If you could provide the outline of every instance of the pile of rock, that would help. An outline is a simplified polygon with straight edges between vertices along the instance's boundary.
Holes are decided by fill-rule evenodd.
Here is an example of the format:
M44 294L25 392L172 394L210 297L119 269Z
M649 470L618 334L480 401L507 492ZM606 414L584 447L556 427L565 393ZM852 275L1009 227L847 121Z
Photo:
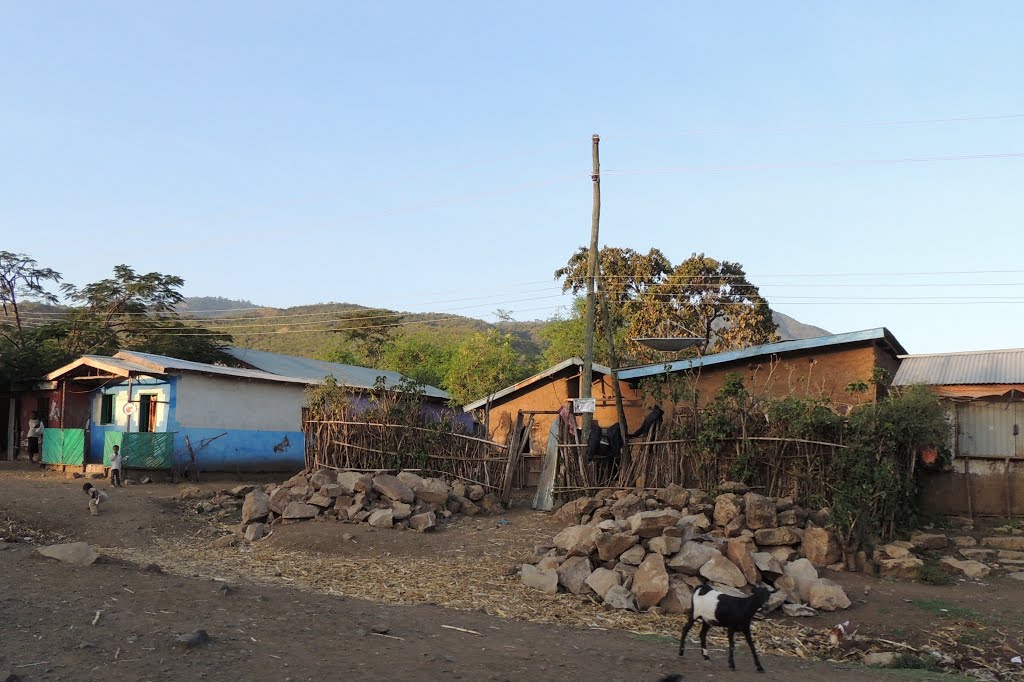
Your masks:
M495 493L486 493L481 485L467 485L459 480L451 483L439 478L423 478L411 472L402 472L397 475L362 473L322 469L310 472L301 472L280 485L273 484L246 492L241 508L245 540L259 540L267 531L267 525L274 523L290 523L308 520L331 520L353 523L365 523L378 528L407 528L422 532L434 529L439 523L456 515L500 514L505 510Z
M574 500L556 512L556 518L571 525L555 536L552 545L536 548L537 563L521 566L523 583L552 594L562 588L574 594L597 597L612 608L684 614L689 608L692 589L706 581L717 589L740 596L753 585L764 582L777 588L765 610L784 609L789 615L813 615L819 610L845 609L851 604L840 585L818 576L817 567L841 568L839 543L832 532L823 527L828 514L805 512L788 499L773 500L731 483L730 491L710 500L704 492L674 487L642 494L625 491L601 490L596 496Z
M1012 571L1009 576L1024 581L1024 533L1016 534L1012 528L997 529L1007 534L981 537L980 541L972 535L965 534L971 527L969 519L951 519L960 529L951 533L916 533L907 541L898 541L875 547L872 557L880 575L898 578L916 579L925 564L923 557L939 557L937 564L940 569L958 578L979 579L988 577L994 568Z

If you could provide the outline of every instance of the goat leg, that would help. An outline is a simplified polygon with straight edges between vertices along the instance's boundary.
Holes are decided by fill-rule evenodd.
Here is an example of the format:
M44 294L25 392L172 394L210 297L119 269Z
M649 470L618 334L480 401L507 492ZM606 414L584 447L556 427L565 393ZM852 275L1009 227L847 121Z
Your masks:
M765 671L760 662L756 651L754 645L749 627L744 630L744 635L753 656L756 666L758 672L765 672Z
M704 660L710 660L707 647L707 634L711 626L706 622L702 620L702 627L700 633L701 650Z
M695 620L693 617L692 610L690 616L687 622L683 627L680 639L679 652L679 656L684 656L684 650L685 642L689 632L694 624Z
M730 670L735 670L734 653L734 635L735 631L732 627L727 629L728 634L729 654L728 662Z

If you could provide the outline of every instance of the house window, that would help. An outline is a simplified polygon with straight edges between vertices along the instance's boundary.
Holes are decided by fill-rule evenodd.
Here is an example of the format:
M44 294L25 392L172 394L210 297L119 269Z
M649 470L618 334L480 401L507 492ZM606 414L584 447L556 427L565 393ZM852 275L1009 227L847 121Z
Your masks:
M112 424L114 421L114 409L115 395L111 394L105 394L101 396L101 413L99 423L102 425Z
M139 397L139 411L138 432L151 432L155 430L156 421L157 396L152 394L141 394Z

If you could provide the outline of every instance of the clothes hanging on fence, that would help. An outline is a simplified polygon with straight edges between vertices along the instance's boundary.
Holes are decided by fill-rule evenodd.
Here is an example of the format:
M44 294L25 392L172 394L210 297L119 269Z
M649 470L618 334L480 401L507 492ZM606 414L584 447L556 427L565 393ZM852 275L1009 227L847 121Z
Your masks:
M640 427L634 432L629 434L629 438L636 438L644 435L663 419L664 411L660 406L655 405L645 417Z

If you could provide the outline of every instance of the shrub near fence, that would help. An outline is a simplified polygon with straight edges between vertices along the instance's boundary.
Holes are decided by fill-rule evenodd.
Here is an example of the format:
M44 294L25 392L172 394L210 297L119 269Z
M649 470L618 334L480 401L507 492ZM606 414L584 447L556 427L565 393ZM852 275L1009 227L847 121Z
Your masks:
M834 412L827 400L811 398L777 398L750 394L739 374L730 376L720 393L701 409L693 393L676 409L674 419L649 432L645 440L632 442L620 461L583 462L583 448L576 444L570 431L562 435L556 491L567 497L600 487L662 488L672 484L714 491L723 481L740 481L771 497L790 496L808 506L832 508L832 522L850 548L859 546L866 537L889 538L917 522L918 454L927 449L944 450L949 428L937 399L920 387L857 408L845 417ZM863 390L864 381L849 390Z
M421 388L410 381L390 391L381 386L365 398L356 399L350 389L330 380L325 384L309 390L309 412L304 422L306 449L306 468L313 469L324 467L365 471L419 470L431 474L442 474L500 490L503 486L507 459L507 446L461 432L461 426L447 413L436 419L424 414Z

